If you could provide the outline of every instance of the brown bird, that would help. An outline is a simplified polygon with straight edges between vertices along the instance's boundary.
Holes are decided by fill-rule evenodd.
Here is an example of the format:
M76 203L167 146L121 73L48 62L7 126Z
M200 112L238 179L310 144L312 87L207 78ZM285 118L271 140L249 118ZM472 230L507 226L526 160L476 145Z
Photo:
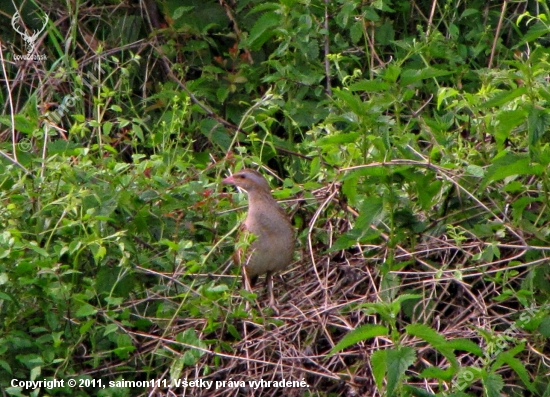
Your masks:
M269 185L265 178L258 172L252 169L243 169L222 181L226 184L230 184L245 190L248 195L248 213L242 227L257 238L250 244L243 256L236 252L236 261L243 265L243 282L249 281L252 287L260 274L266 273L266 282L268 290L270 306L275 309L272 287L272 273L286 268L292 260L295 241L293 228L286 214L274 199L271 194Z

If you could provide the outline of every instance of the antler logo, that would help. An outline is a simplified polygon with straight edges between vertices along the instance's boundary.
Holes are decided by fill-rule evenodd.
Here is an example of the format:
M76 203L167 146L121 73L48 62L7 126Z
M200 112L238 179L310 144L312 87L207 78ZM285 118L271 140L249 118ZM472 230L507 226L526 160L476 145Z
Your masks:
M33 52L36 41L40 33L42 33L46 27L49 20L48 14L46 15L43 27L39 31L35 31L32 35L28 35L26 29L20 26L21 17L18 11L13 16L11 21L14 29L17 32L23 37L27 51L28 56Z

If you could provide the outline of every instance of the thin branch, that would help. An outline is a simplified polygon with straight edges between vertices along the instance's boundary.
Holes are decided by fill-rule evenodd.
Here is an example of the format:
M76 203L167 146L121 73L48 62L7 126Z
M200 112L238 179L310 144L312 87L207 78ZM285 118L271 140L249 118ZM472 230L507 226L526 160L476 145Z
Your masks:
M328 10L329 0L325 0L325 9L324 28L326 32L324 41L325 63L326 85L326 89L327 95L331 96L332 94L330 78L330 69L329 52L330 48L329 45L329 41Z
M493 63L494 57L499 36L500 36L500 32L502 28L504 17L506 10L508 2L508 0L504 0L502 6L502 8L494 39L492 45L490 56L488 64L488 68L491 68Z
M2 66L2 70L5 77L6 86L7 90L8 101L10 106L10 116L11 122L12 138L13 158L6 153L0 150L0 156L4 157L13 164L17 166L23 170L26 174L32 177L33 176L28 169L26 169L17 159L16 144L15 120L14 117L15 113L13 104L12 99L12 94L10 89L9 78L5 66L5 61L3 55L3 44L0 40L0 59Z

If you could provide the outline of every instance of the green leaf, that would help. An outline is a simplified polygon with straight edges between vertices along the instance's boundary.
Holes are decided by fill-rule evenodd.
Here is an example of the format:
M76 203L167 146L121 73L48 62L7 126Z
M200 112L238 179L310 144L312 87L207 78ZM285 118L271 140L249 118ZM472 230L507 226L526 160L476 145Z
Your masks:
M363 80L353 84L348 87L351 92L357 91L374 92L383 92L388 90L390 86L389 83L377 80Z
M355 143L361 135L359 132L354 132L350 133L341 133L332 135L319 139L316 144L319 146L331 146L335 145L351 143Z
M482 376L482 380L485 392L487 397L501 397L500 393L504 386L504 382L501 376L497 374L493 373L489 373Z
M422 339L428 343L447 358L453 368L458 369L459 365L453 350L449 345L444 336L438 333L433 329L423 324L411 324L406 327L407 334L411 335L416 336Z
M356 242L361 241L367 236L372 238L380 234L369 226L374 223L374 221L380 217L383 211L383 199L380 197L370 197L364 200L359 211L360 215L358 217L352 230L349 231L340 236L329 249L329 252L336 251L347 248L355 244Z
M51 255L46 250L37 246L35 241L32 241L26 246L38 254L41 255L46 258Z
M433 378L446 381L450 381L457 372L450 367L445 370L437 367L432 366L423 370L420 374L421 377L426 378Z
M357 203L357 189L358 177L356 176L357 177L352 177L345 179L342 185L342 193L344 194L348 201L350 205L355 206Z
M401 307L401 303L406 301L408 300L412 300L419 299L423 297L423 295L419 294L401 294L391 303L393 304L397 304Z
M351 331L346 335L342 339L339 343L332 348L328 355L328 357L332 356L333 354L346 348L359 342L378 336L387 336L389 331L386 327L379 325L368 324L359 327Z
M253 50L255 51L259 50L264 43L272 36L275 34L275 30L270 28L280 25L280 15L274 12L266 12L258 19L252 28L249 36L246 41L247 45Z
M396 391L401 384L401 380L405 374L405 371L415 362L416 358L415 350L411 347L403 347L399 349L387 349L387 396L390 397L394 396Z
M482 167L475 165L468 165L466 168L466 172L471 175L476 177L481 178L484 176L484 170Z
M528 141L530 146L536 146L539 142L550 124L550 114L544 109L536 107L532 107L529 109L528 120L528 131L529 137Z
M453 98L457 96L459 93L459 91L451 87L442 87L438 89L437 100L437 109L440 109L444 101L449 98Z
M454 73L446 70L442 70L430 67L418 70L412 69L407 69L402 72L401 77L401 85L404 86L415 83L422 80L432 78L439 77L447 75Z
M389 21L385 21L382 25L377 27L375 31L375 40L377 44L386 45L390 44L394 40L395 36L395 31L393 27L393 23Z
M334 89L333 93L336 98L344 102L344 103L351 111L357 115L362 115L366 113L365 104L360 97L352 94L351 92L337 88L338 89Z
M341 8L339 13L336 15L335 20L339 26L343 29L347 27L348 21L353 15L355 10L355 4L352 2L346 2Z
M411 324L406 327L407 334L418 337L424 340L429 343L433 346L443 346L447 343L445 338L427 325L416 323L418 324Z
M524 36L522 42L518 43L516 47L522 46L526 43L531 42L543 36L548 34L550 30L547 24L542 22L538 21L533 25L532 25Z
M172 19L176 20L182 17L185 13L189 13L191 11L196 7L193 6L189 6L185 7L179 7L174 10L172 14Z
M138 137L139 140L143 142L145 140L144 136L143 131L140 125L136 124L133 124L132 127L132 131L134 135Z
M37 127L37 123L32 123L25 115L19 114L14 115L15 126L15 130L23 133L30 136ZM12 121L11 117L5 116L0 116L0 123L1 123L10 127L12 126Z
M479 345L475 343L468 339L458 338L460 339L453 339L448 342L448 346L454 350L462 350L467 352L472 353L480 357L483 356L484 352L479 346Z
M550 338L550 318L549 316L545 316L547 317L543 318L538 328L538 330L541 334L542 335L547 338Z
M472 15L476 15L480 13L480 11L476 9L469 8L465 10L464 10L462 14L460 15L460 19L466 18L472 16Z
M510 102L514 99L520 96L524 95L528 93L527 87L523 86L518 88L511 91L504 91L497 94L492 98L485 102L480 105L480 108L484 109L492 107L496 107L501 106Z
M82 324L79 329L80 336L81 335L85 335L88 331L95 323L95 319L91 319L83 323Z
M495 371L500 368L503 364L507 364L510 368L516 372L524 384L528 389L534 393L536 393L536 390L533 384L531 383L529 373L526 368L524 363L518 359L513 356L517 355L525 350L525 344L521 343L516 346L508 351L499 353L495 361L491 367L492 370Z
M4 360L0 360L0 368L2 368L7 372L10 374L12 374L13 373L10 365L5 361Z
M384 201L382 197L368 197L362 202L360 209L360 213L355 223L354 228L365 230L382 214L383 210L383 205Z
M172 380L179 379L183 370L185 359L182 355L173 360L171 365L170 368L170 379Z
M363 30L363 21L359 21L354 23L351 27L349 31L350 33L351 40L353 44L357 44L359 41L363 36L364 31Z
M119 327L117 324L108 324L105 328L103 334L105 336L117 331Z
M532 165L527 154L506 153L505 155L498 157L486 171L485 177L481 185L483 189L491 182L501 180L507 177L515 175L541 175L544 171L539 164Z
M32 368L30 374L30 378L31 380L35 380L41 375L41 371L42 367L40 366L36 366Z
M75 314L78 317L83 317L95 315L97 313L97 309L91 305L87 303L84 303L80 305Z
M395 83L401 74L402 70L399 65L398 65L394 63L390 63L384 70L382 74L382 78L386 81L387 81L391 83Z
M506 139L508 139L510 134L512 130L520 125L525 122L527 115L525 109L518 108L518 109L497 112L496 119L498 122L495 128L495 139L497 144L499 148L502 148Z
M377 350L372 353L370 359L371 366L373 371L373 375L378 389L383 391L383 384L387 366L387 350Z

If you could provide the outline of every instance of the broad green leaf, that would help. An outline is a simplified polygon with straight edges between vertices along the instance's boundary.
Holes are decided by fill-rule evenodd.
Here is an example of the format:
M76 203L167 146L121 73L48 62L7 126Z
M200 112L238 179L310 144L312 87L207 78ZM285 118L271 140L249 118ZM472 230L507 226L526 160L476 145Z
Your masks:
M386 91L390 87L389 83L377 80L363 80L353 84L348 87L350 91L354 92L354 91L377 92L382 92Z
M27 135L32 134L37 127L37 123L32 123L25 115L19 114L14 115L15 126L15 130L23 133ZM12 121L11 117L5 116L0 116L0 123L10 127L12 126Z
M353 16L355 8L355 4L352 2L346 2L341 8L339 13L336 15L335 20L339 26L343 29L347 27L348 22L350 18L353 18Z
M475 165L474 165L471 164L466 167L466 172L471 175L476 177L481 178L484 176L484 170L482 167Z
M174 10L172 14L172 18L175 20L179 19L180 18L186 13L187 13L195 8L194 6L189 6L185 7L179 7Z
M443 355L445 356L453 368L457 369L460 366L452 349L449 345L444 336L438 333L433 329L423 324L411 324L406 327L407 334L411 335L416 336L422 339L428 343L432 346Z
M439 77L447 75L454 73L446 70L442 70L430 67L418 70L411 69L407 69L402 72L400 82L402 86L404 86L415 83L422 80L432 78Z
M538 328L538 330L541 334L542 335L547 338L550 338L550 317L548 316L546 316L541 322Z
M361 116L366 113L366 108L365 104L359 96L355 95L350 92L346 90L338 89L334 89L333 93L336 98L344 102L345 105L354 113L359 116Z
M332 348L328 355L329 357L335 353L344 349L359 342L378 336L387 336L389 331L386 327L379 325L368 324L359 327L351 331L338 343Z
M363 6L364 11L363 14L365 18L366 19L373 22L377 22L380 20L380 16L374 8L370 6ZM365 22L361 21L362 25Z
M2 368L8 373L11 375L13 373L11 367L6 361L2 360L0 360L0 368Z
M348 143L353 143L357 141L361 135L359 132L354 132L350 133L342 133L336 134L321 138L321 139L317 140L317 145L322 146L329 146Z
M383 385L384 377L386 372L387 364L387 350L377 350L372 353L370 359L371 366L373 371L373 374L378 390L381 391L383 390Z
M411 324L406 327L407 334L418 337L424 340L429 343L433 346L445 346L447 343L445 337L438 333L433 329L426 325L417 323L415 324Z
M528 89L524 86L518 88L511 91L504 91L497 94L492 98L481 104L480 108L484 109L492 107L496 107L501 106L510 102L516 98L521 96L527 94Z
M525 349L525 344L523 343L515 346L510 350L498 353L496 358L494 362L491 366L491 371L497 371L504 364L506 364L516 372L526 387L533 392L535 392L535 389L532 383L531 383L529 374L525 367L525 364L513 356L523 352Z
M42 367L40 366L36 366L32 368L30 374L30 378L31 380L35 380L41 375L41 371Z
M480 357L484 354L483 350L479 346L479 345L475 343L468 339L458 338L460 339L453 339L448 342L448 346L455 350L461 350L469 352L474 354Z
M505 155L496 159L490 167L486 171L485 177L481 185L484 189L490 182L501 180L507 177L515 175L538 175L542 174L543 170L540 165L536 164L532 165L527 154L506 153Z
M357 189L358 177L356 176L357 177L352 177L348 178L343 182L342 187L342 192L346 197L350 205L355 206L357 203Z
M79 329L79 333L82 335L85 335L95 323L95 319L90 319L83 323L82 324Z
M94 315L97 313L97 309L91 305L87 303L84 303L80 305L75 314L78 317L84 317Z
M480 13L481 12L477 9L467 8L469 9L464 10L460 16L460 19L466 18Z
M437 109L440 109L444 101L449 98L453 98L457 96L459 93L459 91L451 87L441 87L438 92L437 97Z
M505 352L499 355L498 359L507 364L520 378L525 386L532 392L536 394L536 389L531 382L529 373L526 368L525 363L520 360L516 358L509 352Z
M389 22L390 21L385 21L382 25L378 26L375 32L375 40L377 44L386 45L390 44L394 40L395 36L395 31L393 27L393 23Z
M367 236L374 237L380 234L370 227L381 215L383 211L383 199L380 197L370 197L364 200L359 211L360 214L355 223L353 229L339 237L331 247L330 246L329 252L331 252L347 248L355 244L356 242L361 241Z
M387 65L382 74L383 79L391 83L395 83L401 74L402 70L400 66L394 63L390 63L392 64Z
M272 36L276 33L272 28L280 24L280 15L275 12L266 12L258 19L252 28L249 36L246 41L247 45L253 50L255 51L259 50L264 43Z
M420 374L421 377L426 378L433 378L446 381L450 381L457 372L450 367L445 370L437 367L431 366L432 367L425 368Z
M498 122L495 128L495 139L497 144L499 148L502 148L506 139L508 139L512 130L520 125L526 121L527 116L527 112L521 108L516 109L512 110L501 111L496 114L496 119Z
M550 115L546 109L536 107L532 107L529 109L528 120L528 131L529 137L528 141L530 146L536 146L539 142L544 134L547 130L550 125Z
M401 305L401 303L405 301L410 300L418 299L423 297L423 295L419 294L401 294L403 295L399 295L392 303L396 303L400 305Z
M185 362L185 357L181 356L180 356L175 359L172 362L169 373L170 373L170 379L173 380L179 379L181 376Z
M501 397L501 392L504 386L504 382L501 376L497 374L493 373L489 373L482 376L483 386L487 397Z
M534 25L532 25L524 36L522 42L517 44L517 47L522 46L526 43L532 42L537 39L543 36L548 34L550 30L547 23L537 21Z
M390 397L394 396L396 391L400 385L401 381L405 374L405 371L415 362L416 358L415 350L411 347L402 347L399 349L387 349L387 396Z
M353 44L357 44L363 36L364 33L363 28L363 21L361 20L356 22L351 26L350 31L350 36Z

